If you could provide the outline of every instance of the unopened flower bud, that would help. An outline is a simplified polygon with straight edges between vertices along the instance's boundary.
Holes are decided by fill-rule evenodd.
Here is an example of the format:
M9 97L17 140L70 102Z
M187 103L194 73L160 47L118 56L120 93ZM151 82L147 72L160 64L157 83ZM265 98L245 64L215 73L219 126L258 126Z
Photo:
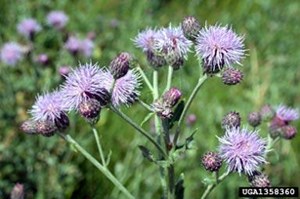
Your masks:
M241 118L238 112L232 111L228 113L223 117L222 122L221 124L223 129L237 127L239 127L241 122Z
M268 120L274 117L275 113L274 109L269 105L267 104L265 105L260 109L260 113L262 120Z
M132 58L130 54L126 52L122 52L115 58L111 61L110 66L110 71L115 79L118 79L126 75L129 69Z
M182 95L180 90L178 88L172 87L174 88L170 88L163 96L163 102L170 106L171 108L175 106L178 102L180 100L181 96Z
M168 118L169 119L173 116L173 112L171 107L165 103L160 99L161 100L158 100L152 104L153 111L161 118L164 119Z
M259 112L251 112L250 114L249 112L248 118L248 122L251 126L256 127L259 125L260 125L261 121L261 116Z
M59 74L64 77L68 75L71 71L71 67L67 66L61 66L59 69Z
M100 113L101 109L101 106L99 101L95 99L91 98L92 99L87 100L84 102L80 104L79 108L79 112L84 118L89 119L93 119L98 117Z
M12 190L10 194L10 199L24 199L24 186L22 184L18 183L16 183Z
M37 133L39 133L44 136L46 137L50 137L54 135L54 134L57 129L56 125L54 124L50 121L44 120L46 121L44 121L41 120L36 122L36 127Z
M285 139L289 140L294 138L295 137L297 133L297 129L294 127L290 125L288 125L281 128L281 136Z
M40 64L45 66L48 65L50 61L47 55L45 54L40 54L37 58L37 62Z
M243 78L243 74L240 70L233 68L230 67L226 68L222 74L222 80L224 84L229 85L235 85L241 82Z
M21 124L20 129L21 130L27 134L35 134L37 133L36 126L36 122L32 120L28 120L26 121L25 121Z
M280 136L282 130L281 127L274 126L270 125L269 128L269 133L270 137L274 139L278 137L279 136Z
M271 187L271 185L267 175L263 174L259 172L256 173L256 174L250 177L249 178L250 183L252 187Z
M189 17L185 17L181 25L181 27L186 38L187 38L193 41L195 40L197 35L198 35L199 31L201 28L199 21L194 17L192 16L187 16Z
M197 116L194 114L189 114L187 117L186 122L188 126L190 126L194 125L197 119Z
M218 171L222 165L222 160L221 158L217 153L213 152L207 152L207 154L206 152L202 158L202 163L204 167L207 171L212 171L210 172Z

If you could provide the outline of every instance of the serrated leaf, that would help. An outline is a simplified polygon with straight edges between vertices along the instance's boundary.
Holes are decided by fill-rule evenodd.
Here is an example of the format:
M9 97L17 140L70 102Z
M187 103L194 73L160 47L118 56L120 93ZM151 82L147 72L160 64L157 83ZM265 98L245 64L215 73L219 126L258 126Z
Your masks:
M148 148L147 148L144 146L140 145L138 146L142 153L143 157L144 157L150 161L153 162L154 160L153 155Z

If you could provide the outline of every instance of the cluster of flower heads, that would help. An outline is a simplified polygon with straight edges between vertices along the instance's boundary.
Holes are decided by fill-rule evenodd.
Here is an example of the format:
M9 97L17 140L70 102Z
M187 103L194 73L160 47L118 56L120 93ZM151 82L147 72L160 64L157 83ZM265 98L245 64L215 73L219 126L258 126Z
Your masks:
M0 53L1 61L7 65L11 66L15 66L24 56L29 51L33 50L31 45L26 46L26 45L22 46L16 42L6 42L2 47ZM85 57L89 57L92 55L94 48L94 44L92 39L88 37L81 40L73 36L69 36L64 46L72 55L76 56L80 54ZM20 35L25 37L33 43L37 34L43 30L42 25L36 20L32 18L25 18L17 24L17 30ZM62 33L65 33L64 29L70 18L62 11L55 10L48 13L46 17L46 22L47 26L49 26L58 30ZM48 56L44 52L43 57L44 59L41 60L39 55L36 59L37 62L44 65L49 64Z
M291 139L296 136L297 131L295 127L291 125L292 121L299 119L299 110L288 107L284 105L280 105L274 108L269 105L264 105L259 112L250 112L247 119L250 125L255 129L250 131L248 128L241 127L241 118L238 112L232 111L226 114L222 120L222 127L225 131L225 135L219 139L220 144L218 152L207 152L202 159L202 163L205 169L212 172L220 169L223 160L226 163L229 171L247 175L251 185L255 187L270 187L270 182L267 176L259 171L260 166L266 163L267 143L265 139L261 139L256 128L264 121L268 122L270 136L274 139L277 137L281 137L285 139Z
M69 123L67 112L74 110L78 112L92 124L98 121L101 109L105 107L109 104L114 107L117 108L124 104L128 106L136 101L139 95L138 87L140 86L139 77L135 69L130 69L132 58L128 53L124 52L119 54L116 58L112 60L108 69L104 68L100 68L97 64L87 63L83 65L80 64L78 68L74 69L65 77L65 81L58 90L38 96L30 112L32 118L22 124L21 129L25 132L31 134L40 134L46 136L52 136L56 130L63 130L68 127Z
M166 65L171 65L174 69L178 69L183 65L189 51L194 42L196 55L202 62L204 73L212 74L217 73L226 68L222 79L225 84L232 85L239 83L243 79L243 75L240 70L231 67L235 64L241 65L240 61L242 60L245 55L244 43L244 37L238 35L228 26L222 26L218 24L211 26L205 25L205 27L201 27L197 19L191 16L185 18L180 26L176 27L169 26L168 28L154 29L149 28L141 32L135 37L134 41L137 47L142 49L145 54L150 65L156 68Z

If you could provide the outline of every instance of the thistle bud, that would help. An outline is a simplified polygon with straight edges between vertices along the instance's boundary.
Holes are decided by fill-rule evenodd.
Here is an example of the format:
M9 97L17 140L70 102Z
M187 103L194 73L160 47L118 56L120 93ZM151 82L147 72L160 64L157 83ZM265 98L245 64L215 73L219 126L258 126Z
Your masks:
M180 100L181 96L182 95L180 90L174 87L172 88L170 88L163 96L163 102L170 106L171 108L175 106L178 102Z
M210 172L218 171L222 165L222 160L221 158L217 153L213 152L207 152L207 154L206 152L202 158L202 163L204 167L207 171L212 171Z
M260 113L262 120L267 120L273 118L275 116L275 112L274 109L269 105L268 104L264 105L260 110Z
M129 69L132 58L130 54L126 52L122 52L115 58L111 61L110 66L110 71L115 79L118 79L126 75Z
M241 122L241 118L238 112L232 111L228 113L223 117L222 122L221 124L223 129L237 127L239 127Z
M21 124L20 129L21 130L27 134L31 134L32 135L37 133L36 126L36 122L32 120L29 120L25 121Z
M57 129L56 125L51 122L46 120L44 121L41 120L36 122L36 129L37 133L39 133L44 136L46 137L50 137L54 135L54 134Z
M251 126L256 127L260 125L261 121L261 116L259 112L251 112L250 114L249 112L248 118L248 122Z
M181 25L181 27L183 31L185 37L193 41L195 41L195 39L199 32L201 28L199 21L194 17L192 16L187 16L189 17L185 17Z
M173 116L173 112L171 107L165 103L160 99L158 100L152 104L152 108L155 113L161 118L164 119L168 118L169 119Z
M173 62L171 66L172 66L174 70L177 70L181 68L182 65L183 67L184 62L184 58L183 57L180 57L176 58L174 62Z
M297 129L295 127L288 125L281 128L281 136L285 139L289 140L294 138L295 137L297 133Z
M259 172L257 172L257 173L250 177L249 178L250 183L252 187L271 187L271 185L267 175L263 174Z
M64 77L68 75L71 71L71 67L67 66L62 66L58 69L60 70L58 71L61 76Z
M45 66L49 64L50 62L49 57L45 54L40 54L37 58L37 62L40 64Z
M235 85L241 82L243 78L243 74L240 70L233 68L230 67L226 68L222 74L222 80L224 84L229 85Z
M10 194L10 199L24 199L24 186L22 184L18 183L16 183L12 190Z
M101 106L99 101L95 99L92 98L80 104L79 109L79 113L85 118L89 121L91 121L95 122L94 119L98 118L99 115L101 110Z

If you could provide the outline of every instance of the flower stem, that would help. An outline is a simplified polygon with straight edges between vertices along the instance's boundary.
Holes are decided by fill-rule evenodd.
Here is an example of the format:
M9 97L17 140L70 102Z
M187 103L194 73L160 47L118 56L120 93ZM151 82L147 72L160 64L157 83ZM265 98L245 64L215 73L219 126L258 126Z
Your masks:
M107 166L106 161L104 157L104 156L102 148L98 134L97 130L93 127L92 128L93 132L97 145L101 160L102 164L102 165L106 167Z
M154 90L152 85L144 72L140 66L139 67L139 64L137 68L140 74L144 80L151 92L153 92L153 90Z
M102 165L92 156L83 148L69 135L65 135L61 133L60 132L60 136L64 138L67 142L71 144L86 158L98 169L116 186L119 190L123 192L126 197L130 199L135 199L135 198L119 181L106 167Z
M178 126L175 134L173 142L175 146L176 145L178 137L180 132L180 128L184 118L187 113L188 110L201 87L207 79L207 75L205 73L203 76L198 79L198 83L197 84L193 90L190 96L185 105L182 113L180 117L178 122Z
M149 106L151 105L149 105L145 102L140 99L138 99L139 103L146 109L151 112L153 112L152 108Z
M168 69L168 73L167 84L165 90L165 92L169 90L171 87L172 80L173 70L174 70L172 66L169 66Z
M225 179L230 173L228 170L227 172L223 174L218 178L217 177L216 183L211 184L208 186L207 187L205 191L201 197L201 199L203 199L207 198L207 197L213 189Z
M165 156L163 157L167 157L167 156L161 146L158 144L156 142L149 134L148 136L148 133L137 124L133 121L126 115L122 112L114 107L111 106L111 110L112 110L120 117L124 120L134 128L140 133L144 136L151 142L152 142L157 149Z

